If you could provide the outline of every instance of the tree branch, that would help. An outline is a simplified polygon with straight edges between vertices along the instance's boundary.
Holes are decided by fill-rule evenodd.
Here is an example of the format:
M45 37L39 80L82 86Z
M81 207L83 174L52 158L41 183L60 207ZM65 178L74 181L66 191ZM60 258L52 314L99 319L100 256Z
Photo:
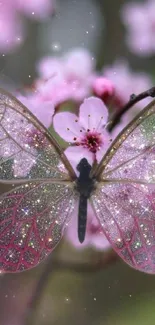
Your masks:
M132 94L130 97L130 99L127 103L121 110L114 113L107 125L107 129L110 133L120 121L122 116L134 105L138 102L145 98L150 97L154 98L155 96L155 87L153 87L148 90L139 94L139 95Z
M118 260L118 257L115 252L111 250L112 251L110 251L106 253L98 254L98 259L94 259L90 262L85 262L77 263L70 260L60 260L51 256L47 261L45 265L44 269L36 285L36 287L33 293L27 306L26 311L24 315L22 325L29 325L33 324L33 320L34 318L35 312L38 306L48 281L49 277L50 276L56 271L63 270L71 272L76 272L85 274L89 275L91 273L100 271L102 269L107 267L117 260Z

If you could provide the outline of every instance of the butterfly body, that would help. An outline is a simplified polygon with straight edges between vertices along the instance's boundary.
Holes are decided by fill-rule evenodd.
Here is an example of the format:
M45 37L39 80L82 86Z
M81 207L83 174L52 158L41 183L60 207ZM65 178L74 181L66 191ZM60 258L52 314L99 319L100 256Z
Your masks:
M87 216L87 203L90 196L93 191L94 189L95 191L95 184L94 179L90 177L91 166L88 162L86 158L82 158L77 167L77 169L79 172L80 173L76 183L77 189L80 195L79 201L78 216L78 236L79 240L82 244L83 240L84 242L86 230Z

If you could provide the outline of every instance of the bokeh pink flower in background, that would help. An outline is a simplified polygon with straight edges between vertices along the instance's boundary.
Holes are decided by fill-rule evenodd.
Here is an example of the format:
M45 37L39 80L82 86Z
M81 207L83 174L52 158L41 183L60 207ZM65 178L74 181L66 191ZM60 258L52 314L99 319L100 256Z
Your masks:
M110 110L111 113L122 108L129 100L132 93L137 94L148 89L152 86L152 80L148 74L144 72L133 72L130 68L128 62L124 60L115 61L113 65L105 67L101 72L96 71L94 58L90 52L82 48L77 48L59 57L49 56L43 58L37 63L38 78L35 82L35 86L38 92L44 101L49 100L53 102L55 108L68 101L73 101L75 105L78 109L80 103L86 98L92 95L101 98L106 105ZM138 103L134 109L135 113L137 113L139 109L143 108L150 100L149 98ZM135 114L127 114L125 123L127 123ZM126 124L121 124L119 130L125 125Z
M111 114L117 110L120 110L129 100L132 93L137 94L148 89L152 86L152 81L149 75L143 72L133 72L130 68L128 62L124 60L115 61L113 65L109 66L105 66L101 72L96 71L95 66L95 60L90 52L82 48L77 48L59 57L49 56L42 58L37 65L37 69L39 76L34 83L37 91L43 102L52 101L55 109L68 101L72 101L77 109L84 99L90 96L94 95L102 100L108 108ZM119 133L124 126L134 117L137 112L145 106L151 99L148 98L138 103L129 113L125 114L123 121L115 131L115 135Z
M115 93L115 89L113 81L110 80L101 75L98 76L96 76L93 78L92 87L93 93L100 98L106 103L107 102L112 99Z
M41 20L49 18L53 12L54 8L54 0L29 0L25 1L21 0L1 0L0 5L0 52L7 53L17 48L23 42L25 38L26 26L22 20L22 16L24 15L34 20Z
M92 85L92 80L94 72L94 60L90 52L85 49L78 48L71 51L60 57L56 57L50 56L43 58L38 62L37 67L39 77L36 83L37 90L40 92L43 98L52 100L55 106L56 106L68 100L72 100L76 102L82 101L85 97L89 96L91 91Z
M65 153L72 165L76 172L77 161L80 161L84 156L88 160L91 165L95 161L99 162L106 151L110 143L111 138L105 128L107 121L108 115L108 111L102 100L96 97L90 97L85 99L83 103L79 109L79 116L76 115L70 112L61 112L56 114L53 119L53 123L55 131L66 141L73 145L65 150Z
M31 18L38 20L43 20L48 18L53 12L55 8L55 0L29 0L25 1L21 0L16 0L17 6L17 10L18 10L25 15Z
M44 102L42 98L38 95L40 94L32 94L30 97L30 95L26 97L24 96L18 95L17 97L22 103L24 105L32 112L43 125L47 128L49 128L52 123L52 118L54 114L54 106L52 102L53 101L46 101Z
M147 73L143 72L134 72L129 66L128 62L124 60L118 60L113 63L113 65L103 67L103 76L104 76L110 80L113 84L114 90L114 98L116 108L119 109L126 104L132 94L138 95L140 93L148 89L152 86L152 82L151 78ZM140 109L144 107L150 100L151 99L147 98L137 103L136 107Z
M138 55L142 56L146 56L151 55L155 53L155 1L153 0L145 0L147 1L139 2L131 2L125 3L122 9L122 14L121 14L123 22L127 29L127 34L126 39L128 46L130 50Z
M134 72L129 66L128 62L124 60L118 60L113 63L113 65L105 66L102 71L103 75L110 80L113 84L114 90L114 95L110 98L108 102L111 112L115 112L117 110L121 110L124 105L129 101L131 95L133 94L137 95L142 92L152 87L152 80L149 74L142 72ZM136 114L148 104L152 100L151 96L147 98L140 101L135 105L126 113L122 116L120 123L116 126L115 130L115 136L134 118Z

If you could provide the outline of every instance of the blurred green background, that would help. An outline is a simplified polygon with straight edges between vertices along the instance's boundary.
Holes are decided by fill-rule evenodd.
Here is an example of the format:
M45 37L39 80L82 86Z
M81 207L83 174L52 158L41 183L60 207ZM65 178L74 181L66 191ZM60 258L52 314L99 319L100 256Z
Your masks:
M102 268L92 267L98 259L107 260L107 254L88 250L83 252L75 250L66 243L62 242L56 249L52 256L44 263L32 270L20 274L4 275L0 276L0 325L64 325L68 324L83 325L155 325L155 276L143 274L130 268L113 255ZM98 70L106 64L110 64L116 59L122 57L127 59L134 70L142 70L148 72L153 76L154 66L154 57L140 58L129 53L125 43L125 31L120 19L120 9L126 1L120 0L111 1L107 0L58 0L55 14L47 21L42 23L25 20L28 30L26 41L15 53L0 57L0 69L7 78L20 85L32 83L36 75L35 69L36 61L41 57L48 54L59 55L72 48L83 46L90 50L96 59Z

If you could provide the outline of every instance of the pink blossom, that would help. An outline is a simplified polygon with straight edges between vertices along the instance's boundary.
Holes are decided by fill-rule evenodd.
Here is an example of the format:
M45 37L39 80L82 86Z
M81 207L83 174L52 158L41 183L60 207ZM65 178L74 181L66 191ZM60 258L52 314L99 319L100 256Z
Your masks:
M93 212L92 208L89 203L88 206L87 222L86 231L86 236L84 241L82 244L79 242L77 230L77 222L78 224L77 215L78 215L77 210L74 214L67 230L65 234L66 235L66 239L71 242L72 245L78 249L83 249L87 247L92 247L97 249L98 250L105 250L105 251L111 248L111 246L109 242L106 238L103 232L103 230L96 217Z
M135 53L142 56L147 55L151 55L155 53L155 4L154 0L148 0L142 3L136 3L132 2L130 3L124 4L122 11L122 17L123 21L127 28L127 43L130 49Z
M122 61L116 61L112 66L108 66L103 69L103 75L109 79L113 84L115 88L115 94L114 94L116 101L116 105L117 109L118 109L125 105L130 98L131 95L134 94L138 95L140 93L152 87L152 81L150 77L147 73L143 72L133 72L130 68L128 62L124 60L120 60ZM146 99L141 101L135 106L141 108L142 108L152 99Z
M16 97L31 111L46 128L50 127L50 126L52 123L52 119L54 112L54 106L52 102L53 101L43 101L39 94L33 94L33 95L26 97L19 95Z
M109 99L114 95L115 88L113 82L110 80L106 78L103 77L105 76L96 76L93 81L92 84L92 86L94 94L100 98L105 102Z
M22 26L21 21L16 10L16 8L10 0L2 0L0 4L0 49L3 53L3 51L7 52L13 49L19 45L21 41L21 39L24 35L23 24Z
M137 95L142 92L152 87L152 82L150 76L144 72L133 72L129 67L128 62L121 60L123 61L116 61L112 66L108 66L103 69L103 75L109 79L113 83L114 87L114 96L111 97L111 103L109 100L109 104L111 108L112 112L116 110L120 110L129 100L131 95L133 94ZM123 116L119 124L112 133L116 136L134 117L137 113L149 103L153 99L149 98L140 101L135 105L125 114Z
M46 19L53 11L55 7L55 0L25 0L27 1L20 0L16 0L18 10L31 18L39 20Z
M64 69L64 73L65 77L68 81L72 81L73 80L78 79L85 82L86 79L89 79L93 71L94 67L94 59L88 50L87 50L83 48L76 48L64 55L63 59Z
M60 79L58 76L54 76L47 80L37 80L35 85L37 90L42 98L43 101L52 101L55 107L56 107L60 104L70 99L71 100L76 92L75 86L73 90L67 83L66 83L64 79Z
M108 147L110 142L110 138L108 133L105 128L106 122L107 122L108 112L106 107L100 99L96 97L91 97L84 100L79 110L79 116L69 112L62 112L58 113L54 116L53 123L56 132L66 141L73 145L67 148L65 152L67 156L74 168L77 173L76 167L77 163L80 159L84 157L88 160L90 164L96 160L99 162Z
M52 14L53 8L52 0L29 0L25 1L21 0L1 0L0 5L0 51L6 53L14 49L20 45L23 41L25 37L25 26L22 20L22 15L24 14L29 16L33 19L40 19L47 18Z
M78 102L82 101L86 96L90 95L91 90L92 86L92 80L94 71L94 62L90 53L86 50L77 48L69 52L63 56L59 58L51 57L46 57L39 61L37 68L39 74L39 78L36 83L37 88L40 92L43 97L47 99L47 98L52 100L56 106L68 100L72 100ZM44 78L48 78L48 79L43 81Z
M47 80L51 78L56 77L61 79L63 76L63 65L61 59L53 56L46 56L39 60L36 67L39 75L40 80Z

